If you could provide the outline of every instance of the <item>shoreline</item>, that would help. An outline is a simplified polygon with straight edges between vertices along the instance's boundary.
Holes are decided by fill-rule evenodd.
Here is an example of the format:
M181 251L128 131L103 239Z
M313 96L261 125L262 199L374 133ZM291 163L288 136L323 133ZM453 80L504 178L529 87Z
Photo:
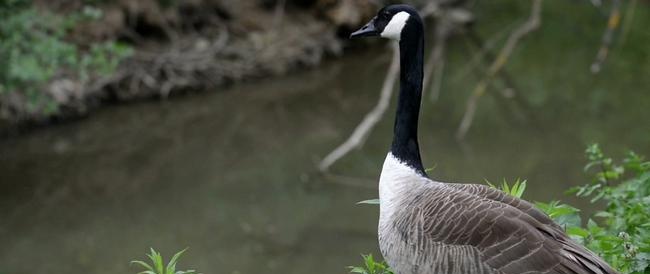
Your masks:
M105 76L93 75L85 80L61 73L52 79L41 89L45 97L54 102L57 107L55 112L46 112L29 106L30 102L19 93L6 93L0 96L0 137L19 135L37 128L70 120L81 119L102 106L142 100L158 100L189 93L204 92L247 80L267 78L284 75L301 68L315 67L325 59L335 58L342 55L344 44L341 32L362 21L373 8L370 4L360 1L353 16L341 19L337 12L349 12L350 5L341 0L337 5L322 9L321 1L305 1L311 3L301 6L288 1L279 15L277 6L266 6L254 0L242 1L201 1L179 4L166 8L160 7L157 1L149 0L134 4L129 1L118 1L97 6L103 15L100 19L78 25L65 38L82 47L89 41L117 41L128 44L134 53L122 60L113 72ZM59 13L70 12L81 7L79 3L61 7L53 3L34 3L41 9L47 9Z

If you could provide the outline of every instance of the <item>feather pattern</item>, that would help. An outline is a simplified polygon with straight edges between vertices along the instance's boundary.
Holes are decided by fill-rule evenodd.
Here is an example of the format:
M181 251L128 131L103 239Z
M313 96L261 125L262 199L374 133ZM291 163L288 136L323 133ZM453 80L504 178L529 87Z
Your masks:
M572 241L559 226L543 213L527 202L486 186L469 184L448 184L430 180L400 161L389 153L385 161L380 180L380 201L379 242L383 255L396 273L455 273L552 274L612 274L617 273L594 254Z

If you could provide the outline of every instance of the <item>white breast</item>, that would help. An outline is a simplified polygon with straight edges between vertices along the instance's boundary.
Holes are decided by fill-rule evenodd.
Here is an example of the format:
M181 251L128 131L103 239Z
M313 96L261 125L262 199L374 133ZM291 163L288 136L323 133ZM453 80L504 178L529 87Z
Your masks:
M425 183L427 179L418 173L413 169L395 157L392 153L388 153L383 166L380 178L379 185L380 211L380 220L389 218L394 213L397 206L401 203L402 199L406 199L409 197L408 192L418 188L419 185Z

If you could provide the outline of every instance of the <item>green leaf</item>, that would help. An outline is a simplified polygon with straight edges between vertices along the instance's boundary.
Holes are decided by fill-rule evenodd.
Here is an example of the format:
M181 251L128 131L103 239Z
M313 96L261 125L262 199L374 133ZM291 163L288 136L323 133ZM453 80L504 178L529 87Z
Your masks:
M135 260L130 262L133 264L137 264L145 268L146 270L140 273L145 274L190 274L197 272L194 270L182 270L176 271L176 267L179 260L181 256L188 248L186 248L174 254L169 262L165 265L162 255L154 249L150 247L150 252L146 255L152 263L151 265L142 261Z
M577 236L582 237L580 238L585 238L589 236L589 232L586 230L582 228L576 226L572 226L572 227L567 228L566 232L570 235Z
M367 204L378 205L380 204L380 200L378 199L367 199L369 200L365 200L357 202L356 204Z
M167 266L168 272L173 273L175 272L173 271L169 271L170 267L175 266L177 262L180 257L188 248L186 248L182 250L173 255L172 259L169 262Z
M153 270L153 268L148 264L142 261L131 261L131 264L136 264L140 265L148 270L154 271Z

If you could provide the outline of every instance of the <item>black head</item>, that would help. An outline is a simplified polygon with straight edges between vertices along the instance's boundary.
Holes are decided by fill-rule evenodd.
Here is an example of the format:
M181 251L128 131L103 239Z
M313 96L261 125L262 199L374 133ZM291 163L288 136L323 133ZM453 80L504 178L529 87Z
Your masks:
M378 36L389 39L396 40L400 40L405 29L417 27L421 27L422 23L417 11L412 7L408 5L390 5L381 9L375 17L368 22L365 26L351 34L350 38L374 36Z

